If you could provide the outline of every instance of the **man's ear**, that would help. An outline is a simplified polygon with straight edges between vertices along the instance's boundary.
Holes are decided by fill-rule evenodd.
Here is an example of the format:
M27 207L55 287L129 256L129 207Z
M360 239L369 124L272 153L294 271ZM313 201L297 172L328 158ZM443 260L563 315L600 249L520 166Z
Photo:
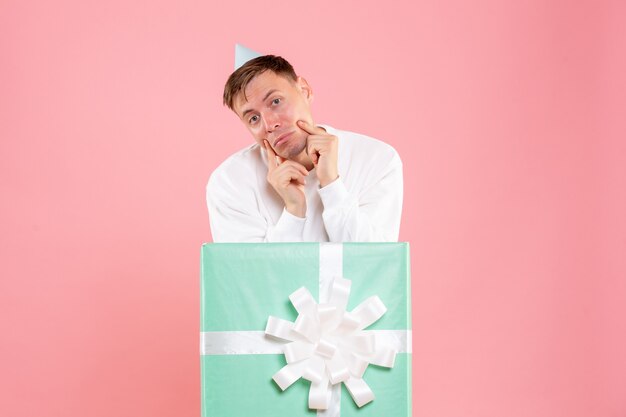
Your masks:
M296 82L297 86L300 91L309 102L312 102L313 98L313 92L310 86L306 80L306 79L300 76L298 76Z

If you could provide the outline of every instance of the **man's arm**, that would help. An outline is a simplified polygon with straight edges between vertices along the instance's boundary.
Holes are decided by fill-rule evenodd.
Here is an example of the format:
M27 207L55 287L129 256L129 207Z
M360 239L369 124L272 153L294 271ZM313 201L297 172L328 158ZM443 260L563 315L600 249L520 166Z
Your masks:
M216 171L211 176L206 188L206 196L212 237L214 242L291 242L302 241L302 234L304 227L305 219L297 217L284 210L276 225L272 225L259 210L257 198L242 179L231 173ZM249 175L244 172L240 175Z
M394 242L398 240L402 208L403 190L402 163L396 152L391 160L385 167L376 167L376 169L383 168L379 176L355 197L350 195L340 177L332 183L318 190L324 209L322 216L330 241L335 242Z
M338 138L330 134L324 129L301 121L298 125L309 133L307 144L307 152L311 157L316 168L321 187L318 191L324 207L322 215L326 230L331 242L373 242L398 241L402 207L403 190L402 163L396 151L389 146L389 156L371 155L371 161L360 161L369 165L369 169L373 171L372 178L356 196L351 196L337 172L338 156Z

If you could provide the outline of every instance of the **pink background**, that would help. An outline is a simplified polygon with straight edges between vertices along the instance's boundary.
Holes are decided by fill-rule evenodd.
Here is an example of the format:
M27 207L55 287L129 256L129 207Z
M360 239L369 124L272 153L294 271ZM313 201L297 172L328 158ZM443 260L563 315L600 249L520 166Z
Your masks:
M198 336L200 243L211 240L203 191L210 172L228 155L252 141L240 123L220 102L223 85L232 68L234 43L286 56L314 87L316 121L380 137L395 146L405 163L405 204L400 238L412 244L414 361L414 415L443 417L626 416L626 4L622 1L556 1L408 2L390 7L390 2L273 1L265 2L133 1L2 1L0 11L0 416L198 416L200 411Z

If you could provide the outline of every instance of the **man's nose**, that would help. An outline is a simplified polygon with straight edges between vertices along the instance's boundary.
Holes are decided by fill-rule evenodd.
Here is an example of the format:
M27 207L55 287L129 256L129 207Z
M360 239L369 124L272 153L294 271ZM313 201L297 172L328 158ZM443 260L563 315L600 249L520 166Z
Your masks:
M280 121L276 114L271 113L273 112L269 112L265 114L263 114L263 116L266 126L266 130L271 133L275 130L280 127Z

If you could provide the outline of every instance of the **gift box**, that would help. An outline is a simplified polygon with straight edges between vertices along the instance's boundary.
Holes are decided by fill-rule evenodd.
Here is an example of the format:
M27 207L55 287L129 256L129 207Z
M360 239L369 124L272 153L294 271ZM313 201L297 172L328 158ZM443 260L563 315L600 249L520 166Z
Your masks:
M409 252L407 243L272 243L250 244L221 243L203 245L201 252L201 386L202 416L207 417L276 417L280 416L411 417L411 318ZM357 375L354 370L365 362L365 370ZM338 358L350 358L341 363Z

